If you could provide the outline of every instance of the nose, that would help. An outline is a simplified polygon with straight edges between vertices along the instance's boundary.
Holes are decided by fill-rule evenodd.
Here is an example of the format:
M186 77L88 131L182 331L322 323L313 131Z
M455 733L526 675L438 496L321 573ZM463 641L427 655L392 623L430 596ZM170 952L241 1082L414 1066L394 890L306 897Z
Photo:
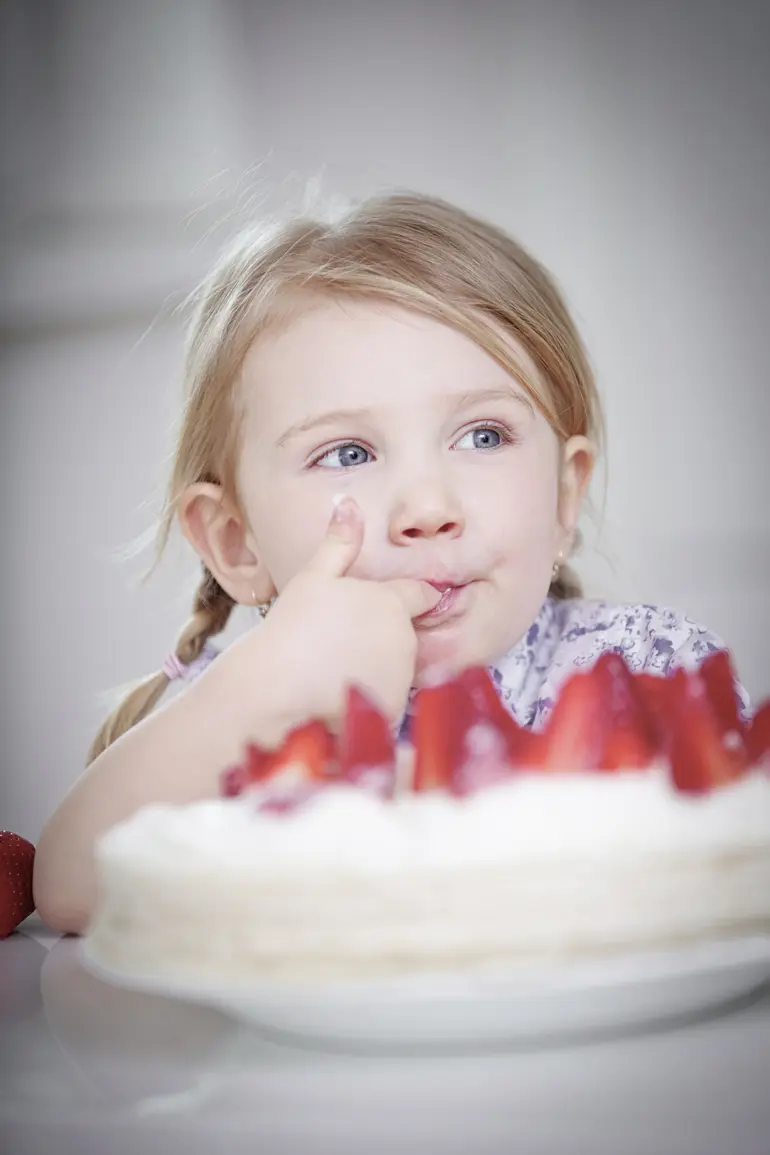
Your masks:
M464 529L464 517L458 500L447 488L436 482L424 481L411 486L408 492L404 492L395 500L390 520L389 535L392 544L405 545L415 540L440 537L451 538L459 537Z

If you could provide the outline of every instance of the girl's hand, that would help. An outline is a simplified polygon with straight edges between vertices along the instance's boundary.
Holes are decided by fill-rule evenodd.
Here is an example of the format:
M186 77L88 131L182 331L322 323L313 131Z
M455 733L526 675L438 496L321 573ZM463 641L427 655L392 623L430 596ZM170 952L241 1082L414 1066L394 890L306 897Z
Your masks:
M335 507L325 539L311 561L287 585L257 632L268 656L267 677L285 680L287 696L302 718L319 717L336 729L343 711L347 686L353 682L369 693L392 722L397 720L404 711L415 674L417 640L412 620L434 608L442 595L427 583L408 578L381 582L345 576L360 552L365 530L361 510L348 496Z

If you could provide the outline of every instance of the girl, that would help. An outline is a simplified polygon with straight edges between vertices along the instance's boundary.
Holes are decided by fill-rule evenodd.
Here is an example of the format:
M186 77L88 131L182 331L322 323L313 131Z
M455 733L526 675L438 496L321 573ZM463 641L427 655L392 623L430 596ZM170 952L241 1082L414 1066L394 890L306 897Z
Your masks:
M337 725L347 683L365 686L397 725L413 690L436 665L449 672L474 663L489 667L511 712L525 726L542 727L560 683L575 667L591 665L604 650L622 651L632 668L665 674L680 665L693 667L722 643L680 614L641 605L612 606L585 601L568 563L599 440L600 407L589 363L565 305L546 271L505 233L439 200L399 194L367 202L334 226L305 220L238 242L200 289L187 352L187 402L160 537L162 549L175 517L203 563L191 616L163 670L138 685L105 724L93 745L91 765L58 807L42 834L36 854L35 899L42 917L58 930L80 932L88 921L94 898L93 847L103 830L150 801L188 802L215 793L221 769L239 757L247 740L275 745L288 728L312 715ZM236 603L261 606L266 618L218 657L209 639L221 632ZM190 684L163 709L153 711L169 682L181 677Z

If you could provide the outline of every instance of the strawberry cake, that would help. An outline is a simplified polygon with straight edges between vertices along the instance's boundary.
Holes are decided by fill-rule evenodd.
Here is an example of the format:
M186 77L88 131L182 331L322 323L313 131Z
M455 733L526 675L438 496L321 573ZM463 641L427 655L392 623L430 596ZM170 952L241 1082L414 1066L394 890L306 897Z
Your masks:
M591 671L576 673L565 684L543 732L521 730L503 706L485 670L471 668L452 681L424 689L415 698L411 743L395 745L387 722L361 691L350 689L344 726L337 737L315 720L295 729L277 752L248 748L243 763L222 773L220 797L185 806L149 805L107 833L98 847L99 900L84 946L92 962L134 978L232 986L267 980L301 983L475 971L591 959L732 939L770 932L770 702L748 722L740 717L729 656L717 652L696 672L678 671L669 678L632 674L620 655L606 654Z

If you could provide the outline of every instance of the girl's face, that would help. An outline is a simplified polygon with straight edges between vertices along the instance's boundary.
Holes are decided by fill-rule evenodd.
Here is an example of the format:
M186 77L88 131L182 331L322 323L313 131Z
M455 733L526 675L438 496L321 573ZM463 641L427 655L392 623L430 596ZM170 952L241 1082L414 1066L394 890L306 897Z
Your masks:
M562 445L520 385L485 351L448 325L388 304L329 300L306 311L284 331L254 346L246 360L241 381L245 411L238 484L248 529L243 543L252 562L252 584L260 601L281 590L313 554L325 536L335 494L351 494L363 511L366 537L350 575L376 581L408 576L451 588L444 612L418 625L418 671L436 663L453 667L494 662L527 631L547 594L555 560L569 548L591 464L591 446L581 437ZM510 342L515 356L533 377L537 373L523 350Z

